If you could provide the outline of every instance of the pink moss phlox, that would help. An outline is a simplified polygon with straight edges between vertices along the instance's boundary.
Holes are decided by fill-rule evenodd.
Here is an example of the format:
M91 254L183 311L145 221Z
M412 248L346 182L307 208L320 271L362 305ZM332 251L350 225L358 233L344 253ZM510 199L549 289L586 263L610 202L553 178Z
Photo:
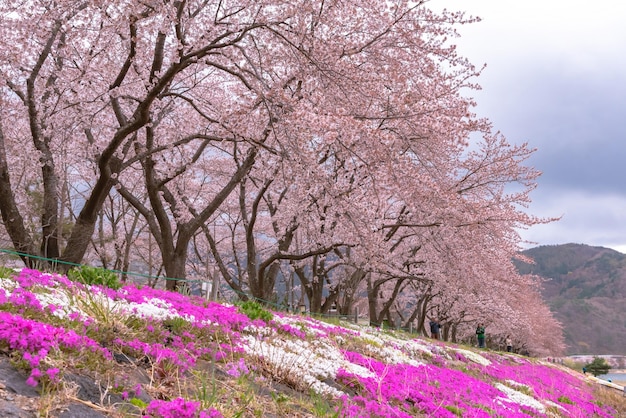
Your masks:
M55 381L57 380L60 370L57 368L50 368L46 370L46 373L49 379L54 382Z
M212 409L200 411L199 418L223 418L223 415L218 410L214 409L210 408Z
M566 372L550 367L525 361L523 364L509 365L494 363L488 366L483 367L483 372L495 379L502 381L514 381L520 384L530 387L539 398L546 399L558 404L567 410L573 416L583 416L612 417L608 410L597 406L594 402L592 393L584 388L585 382ZM564 397L573 403L563 403L558 400Z
M446 364L445 358L437 354L434 354L431 359L431 362L436 365L442 367L444 367Z
M27 351L23 353L22 359L27 362L30 366L32 368L39 366L41 358L41 357L45 357L47 354L47 350L43 349L41 349L39 355L35 354L31 354L31 353Z
M455 356L456 360L466 363L469 363L468 359L461 353L459 352L455 352Z
M482 407L487 406L500 416L513 417L527 417L520 405L507 401L506 395L491 385L453 369L441 368L434 365L415 366L404 364L386 364L347 350L344 354L346 359L375 373L376 377L363 377L342 369L337 372L337 380L354 388L359 391L358 395L381 404L389 405L398 415L417 411L429 415L445 417L455 417L453 413L445 409L446 405L464 410L464 416L486 416ZM374 411L371 403L356 403L357 407L368 408L360 411L361 416L370 416ZM394 416L392 415L374 415L375 416Z
M31 353L37 352L42 349L48 350L58 348L62 346L73 349L88 349L95 352L99 352L109 359L111 355L107 350L102 348L97 342L85 336L80 336L73 331L28 319L6 312L0 312L0 340L7 342L10 348L18 350L27 351Z
M366 369L373 374L365 377L344 369L338 369L336 381L350 387L354 397L343 397L338 412L341 417L406 417L420 415L443 417L455 417L454 411L462 411L463 416L476 418L545 416L541 412L509 400L507 395L493 386L493 379L514 388L518 384L528 386L537 399L554 402L563 408L561 412L574 417L593 416L597 418L613 417L611 408L596 406L590 389L584 381L564 371L535 363L523 358L487 352L481 354L493 363L485 367L470 361L462 353L455 353L454 358L465 363L464 369L473 372L469 374L436 365L445 365L443 348L433 344L433 364L416 366L405 364L387 364L354 352L343 352L347 360ZM236 308L177 293L145 287L126 286L118 291L94 286L93 291L103 293L113 299L163 307L191 322L194 327L204 328L203 333L214 332L226 337L228 342L219 337L208 347L192 333L171 334L166 344L151 344L137 340L129 341L115 340L115 344L124 349L131 349L152 358L154 362L168 361L186 371L198 358L211 353L216 360L231 358L233 353L244 353L239 334L252 325L267 326L263 321L253 322ZM91 339L75 332L0 311L0 342L12 350L20 351L25 364L32 369L26 383L36 386L41 379L57 380L60 372L57 368L47 368L46 357L51 350L65 349L97 352L108 359L112 358L110 352ZM82 284L71 282L65 277L23 268L13 279L20 285L11 293L0 288L0 305L11 303L19 307L43 310L41 304L30 290L34 286L85 288ZM176 417L222 418L222 413L214 409L199 411L200 403L178 398L168 402L153 400L146 410L150 416L163 418ZM316 329L323 336L360 333L306 318L300 318L307 330ZM243 358L227 365L228 373L236 377L250 372ZM307 335L297 326L273 323L280 332L304 339ZM88 327L94 321L76 313L70 313L70 318ZM148 319L147 329L160 329L159 321ZM45 312L54 312L56 305L48 305ZM134 314L142 314L137 307Z
M339 416L343 418L360 418L364 417L375 418L411 418L415 416L400 410L399 410L393 406L385 404L382 404L376 400L370 399L360 396L356 396L352 398L342 397L341 402L342 404Z
M25 318L6 312L0 312L0 341L4 341L11 350L21 351L23 357L33 369L27 383L36 385L37 379L41 376L40 361L52 350L63 348L81 351L87 350L99 353L108 359L112 358L110 352L88 337L78 335L72 330L68 330Z
M195 297L190 297L174 292L146 287L138 288L129 284L116 292L115 298L123 299L129 302L141 304L151 300L158 299L169 304L174 311L183 318L193 318L194 325L201 326L205 323L219 323L221 328L227 331L240 331L251 324L249 317L239 312L237 308L233 306L226 306L213 302L206 304L203 298Z
M174 350L157 343L148 343L135 339L131 341L125 341L118 338L113 341L113 343L121 347L127 347L137 352L152 358L155 363L159 363L166 360L179 367L183 373L196 364L197 358L191 354L183 350Z
M46 273L36 270L25 268L23 268L14 278L19 285L24 288L29 288L38 285L48 287L55 287L61 284L67 287L73 286L73 284L67 277L56 274Z
M223 343L218 346L219 348L213 355L214 360L219 361L223 360L223 359L233 355L234 354L241 354L245 353L245 349L241 346L235 346L225 343Z
M226 366L226 373L232 376L237 378L243 375L248 375L250 372L245 362L244 358L240 358L237 362L229 363Z
M54 286L56 283L49 274L43 274L39 271L26 268L23 268L18 274L14 276L15 281L19 284L19 286L24 288L28 288L32 287L36 285L47 286Z
M197 416L200 418L223 418L222 414L218 411L212 408L208 410L197 411L200 406L200 402L194 401L187 401L182 398L176 398L170 401L156 400L151 401L146 410L146 413L150 416L156 418L194 418Z
M329 336L332 335L344 335L359 336L359 333L356 331L348 329L343 327L332 325L327 324L320 321L317 321L307 317L308 326L313 329L315 329Z
M295 327L290 324L281 324L279 325L272 321L273 325L278 325L278 329L283 332L285 333L301 339L306 341L306 333L299 328Z
M19 287L14 289L10 296L9 295L8 301L15 306L35 309L35 310L39 311L43 311L43 307L39 301L34 294L25 288Z

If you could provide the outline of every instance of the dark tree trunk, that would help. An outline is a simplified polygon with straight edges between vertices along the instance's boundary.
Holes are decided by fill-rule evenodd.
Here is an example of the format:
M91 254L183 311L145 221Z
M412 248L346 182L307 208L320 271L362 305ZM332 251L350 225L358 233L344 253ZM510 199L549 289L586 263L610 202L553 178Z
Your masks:
M10 237L16 251L21 254L20 257L26 265L30 267L35 260L26 255L35 255L32 238L25 227L24 220L17 206L11 184L6 153L4 131L1 119L0 122L0 210L5 228Z

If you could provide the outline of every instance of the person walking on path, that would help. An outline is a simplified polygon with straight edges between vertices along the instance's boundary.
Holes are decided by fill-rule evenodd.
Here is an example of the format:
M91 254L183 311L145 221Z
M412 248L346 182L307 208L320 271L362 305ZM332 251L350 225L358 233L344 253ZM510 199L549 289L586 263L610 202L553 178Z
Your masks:
M508 352L512 352L512 341L509 335L507 335L505 341L506 347L506 351Z
M440 340L440 325L438 319L434 319L432 320L431 320L429 324L430 324L431 337L436 340Z
M482 323L479 323L476 332L478 343L479 348L485 348L485 328Z

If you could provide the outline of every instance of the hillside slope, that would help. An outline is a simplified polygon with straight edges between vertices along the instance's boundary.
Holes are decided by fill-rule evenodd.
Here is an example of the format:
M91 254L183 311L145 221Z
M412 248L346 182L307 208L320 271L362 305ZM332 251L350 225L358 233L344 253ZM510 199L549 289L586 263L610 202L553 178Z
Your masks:
M520 273L531 273L546 278L542 283L542 294L555 316L563 325L568 354L607 354L626 355L626 255L610 249L579 244L564 244L566 245L541 246L524 251L523 254L534 260L536 264L517 263Z
M162 418L273 417L491 417L587 417L610 418L626 412L620 392L610 392L585 379L582 374L555 364L511 354L456 345L344 322L327 323L310 317L268 311L256 303L226 305L155 289L126 286L118 290L74 283L61 276L23 269L0 280L0 413L22 418L45 416L55 418L147 417Z

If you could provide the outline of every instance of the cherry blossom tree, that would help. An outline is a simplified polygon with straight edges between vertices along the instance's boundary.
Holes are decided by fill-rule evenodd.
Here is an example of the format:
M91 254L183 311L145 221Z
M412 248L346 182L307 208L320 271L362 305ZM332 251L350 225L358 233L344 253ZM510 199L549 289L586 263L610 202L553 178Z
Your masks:
M77 264L91 251L116 266L129 266L132 257L153 259L150 243L159 249L158 262L169 279L186 279L189 266L207 277L218 272L235 292L263 299L273 298L280 275L297 278L312 311L324 312L335 303L346 313L360 296L367 299L370 322L377 324L397 318L422 330L427 317L435 314L444 321L444 337L463 338L476 317L521 316L516 300L501 296L517 290L533 295L530 282L512 270L510 261L520 249L519 229L550 221L525 213L539 172L525 165L532 151L526 144L515 146L472 113L471 92L481 71L457 53L451 42L457 25L474 21L460 13L432 13L425 2L353 0L345 1L164 1L32 0L27 8L13 0L0 3L0 210L6 233L27 264L37 255ZM144 242L132 256L131 242ZM176 289L178 280L169 280L166 287ZM519 318L519 331L529 329Z
M424 113L424 108L412 109L406 103L412 100L428 102L421 90L410 86L417 80L442 75L441 81L423 90L430 96L442 97L437 105L452 109L445 117L457 126L458 133L467 134L462 129L469 101L459 100L458 90L467 84L462 79L476 73L470 65L455 56L452 48L443 47L440 39L426 42L422 39L436 34L459 17L438 18L418 6L380 10L369 3L355 3L331 6L308 4L303 10L259 4L241 9L214 25L220 29L236 23L246 27L245 33L228 43L221 42L211 47L211 60L207 61L211 77L183 79L164 88L160 101L161 111L153 113L135 148L135 152L143 170L151 207L140 210L147 215L157 217L151 228L162 248L166 272L171 277L183 277L188 244L192 236L213 213L252 167L259 153L278 155L283 166L289 164L292 176L301 189L309 189L308 185L329 190L321 195L330 202L352 185L341 184L332 170L321 170L306 179L312 165L331 149L335 158L350 162L347 171L358 169L371 179L373 170L380 173L395 169L393 158L412 137L396 135L393 120L421 119L411 115ZM224 141L231 143L235 164L213 199L182 202L183 185L195 180L190 164L198 166L222 151ZM168 36L182 43L208 9L189 16L183 13L178 22L180 32L161 33L162 41L157 47L166 50ZM459 65L460 70L445 75L437 64L442 55L446 65ZM390 154L381 160L381 150L371 144L389 144ZM420 15L432 21L432 26L420 26L418 22ZM337 203L315 202L322 209L337 207ZM347 23L341 16L351 13L358 18ZM384 179L376 178L358 185L362 188ZM198 74L198 67L190 65L185 74ZM455 143L461 138L453 134L445 141ZM392 100L406 107L398 113ZM162 72L155 67L149 81ZM174 141L170 132L171 126L177 126ZM340 207L334 213L346 213L349 209ZM179 121L184 118L189 125L182 128ZM401 69L418 68L406 75ZM370 27L365 35L357 27ZM185 92L170 91L175 86ZM390 78L389 68L397 72ZM389 123L381 130L380 123Z

